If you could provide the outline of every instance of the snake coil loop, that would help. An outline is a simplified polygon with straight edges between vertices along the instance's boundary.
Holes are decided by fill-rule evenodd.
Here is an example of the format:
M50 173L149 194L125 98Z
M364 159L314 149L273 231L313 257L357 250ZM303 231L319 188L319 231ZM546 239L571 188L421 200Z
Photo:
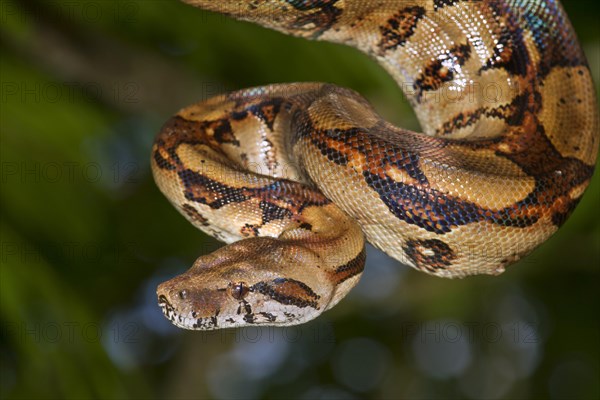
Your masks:
M152 168L156 183L169 200L193 225L229 245L197 259L189 271L158 286L159 305L174 324L185 329L215 329L248 325L291 325L306 322L335 305L358 282L365 263L365 240L406 264L432 275L453 278L476 274L498 274L546 240L564 223L579 201L592 176L598 149L598 114L594 89L587 62L561 5L555 0L364 0L286 0L238 1L186 0L190 4L301 37L352 45L376 59L396 80L411 103L422 126L423 134L401 129L383 120L361 96L350 90L323 83L297 83L264 86L219 96L183 109L163 126L152 149Z

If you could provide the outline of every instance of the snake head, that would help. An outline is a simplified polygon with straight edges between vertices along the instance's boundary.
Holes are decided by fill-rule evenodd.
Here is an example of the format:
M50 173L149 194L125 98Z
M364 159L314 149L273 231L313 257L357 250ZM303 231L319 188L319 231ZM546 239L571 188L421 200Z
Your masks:
M324 309L331 295L319 274L306 274L306 268L295 264L302 261L314 261L314 255L305 250L288 248L296 253L293 259L288 258L286 249L278 240L269 238L255 238L232 244L224 247L209 255L198 258L189 271L159 285L157 292L159 304L165 316L177 327L193 330L209 330L245 326L268 325L293 325L305 322L318 316ZM303 275L297 274L304 271Z

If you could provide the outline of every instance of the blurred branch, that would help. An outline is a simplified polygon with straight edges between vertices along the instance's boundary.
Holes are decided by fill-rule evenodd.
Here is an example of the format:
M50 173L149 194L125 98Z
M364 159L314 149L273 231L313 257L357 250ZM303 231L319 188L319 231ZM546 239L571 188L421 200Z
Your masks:
M32 22L30 35L20 35L8 29L5 24L0 27L2 43L9 51L35 65L41 66L60 81L71 83L92 84L99 89L99 101L117 110L127 113L160 113L171 114L181 106L198 101L206 97L207 88L213 87L208 79L202 80L185 68L150 51L145 50L135 44L116 39L107 33L92 29L82 24L78 26L71 20L67 20L53 7L51 2L42 2L27 0L18 2L19 11L25 15L25 19Z

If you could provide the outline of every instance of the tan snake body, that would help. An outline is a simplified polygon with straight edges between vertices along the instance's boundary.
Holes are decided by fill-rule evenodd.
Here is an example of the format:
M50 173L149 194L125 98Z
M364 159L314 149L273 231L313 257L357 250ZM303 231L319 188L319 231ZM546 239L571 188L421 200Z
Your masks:
M177 326L189 329L213 329L251 325L291 325L306 322L336 304L359 280L365 261L364 239L404 263L435 276L455 278L475 274L498 274L543 242L561 226L577 204L592 177L598 149L598 116L595 94L587 62L561 5L555 0L408 0L388 1L312 0L253 0L227 1L187 0L193 5L260 24L292 35L352 45L375 58L398 81L415 110L424 132L418 133L398 128L383 120L363 98L351 90L317 82L271 85L219 96L185 108L165 124L155 141L151 163L157 184L174 206L194 225L229 245L198 259L189 271L158 286L158 298L164 313Z

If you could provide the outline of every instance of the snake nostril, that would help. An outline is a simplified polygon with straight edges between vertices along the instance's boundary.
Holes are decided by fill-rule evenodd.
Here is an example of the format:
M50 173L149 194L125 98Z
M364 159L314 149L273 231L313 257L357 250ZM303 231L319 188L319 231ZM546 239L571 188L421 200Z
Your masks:
M164 295L160 295L158 298L158 301L159 305L165 305L169 304L168 300L167 299Z
M185 300L187 298L188 292L186 289L181 290L178 294L178 295L181 300Z

